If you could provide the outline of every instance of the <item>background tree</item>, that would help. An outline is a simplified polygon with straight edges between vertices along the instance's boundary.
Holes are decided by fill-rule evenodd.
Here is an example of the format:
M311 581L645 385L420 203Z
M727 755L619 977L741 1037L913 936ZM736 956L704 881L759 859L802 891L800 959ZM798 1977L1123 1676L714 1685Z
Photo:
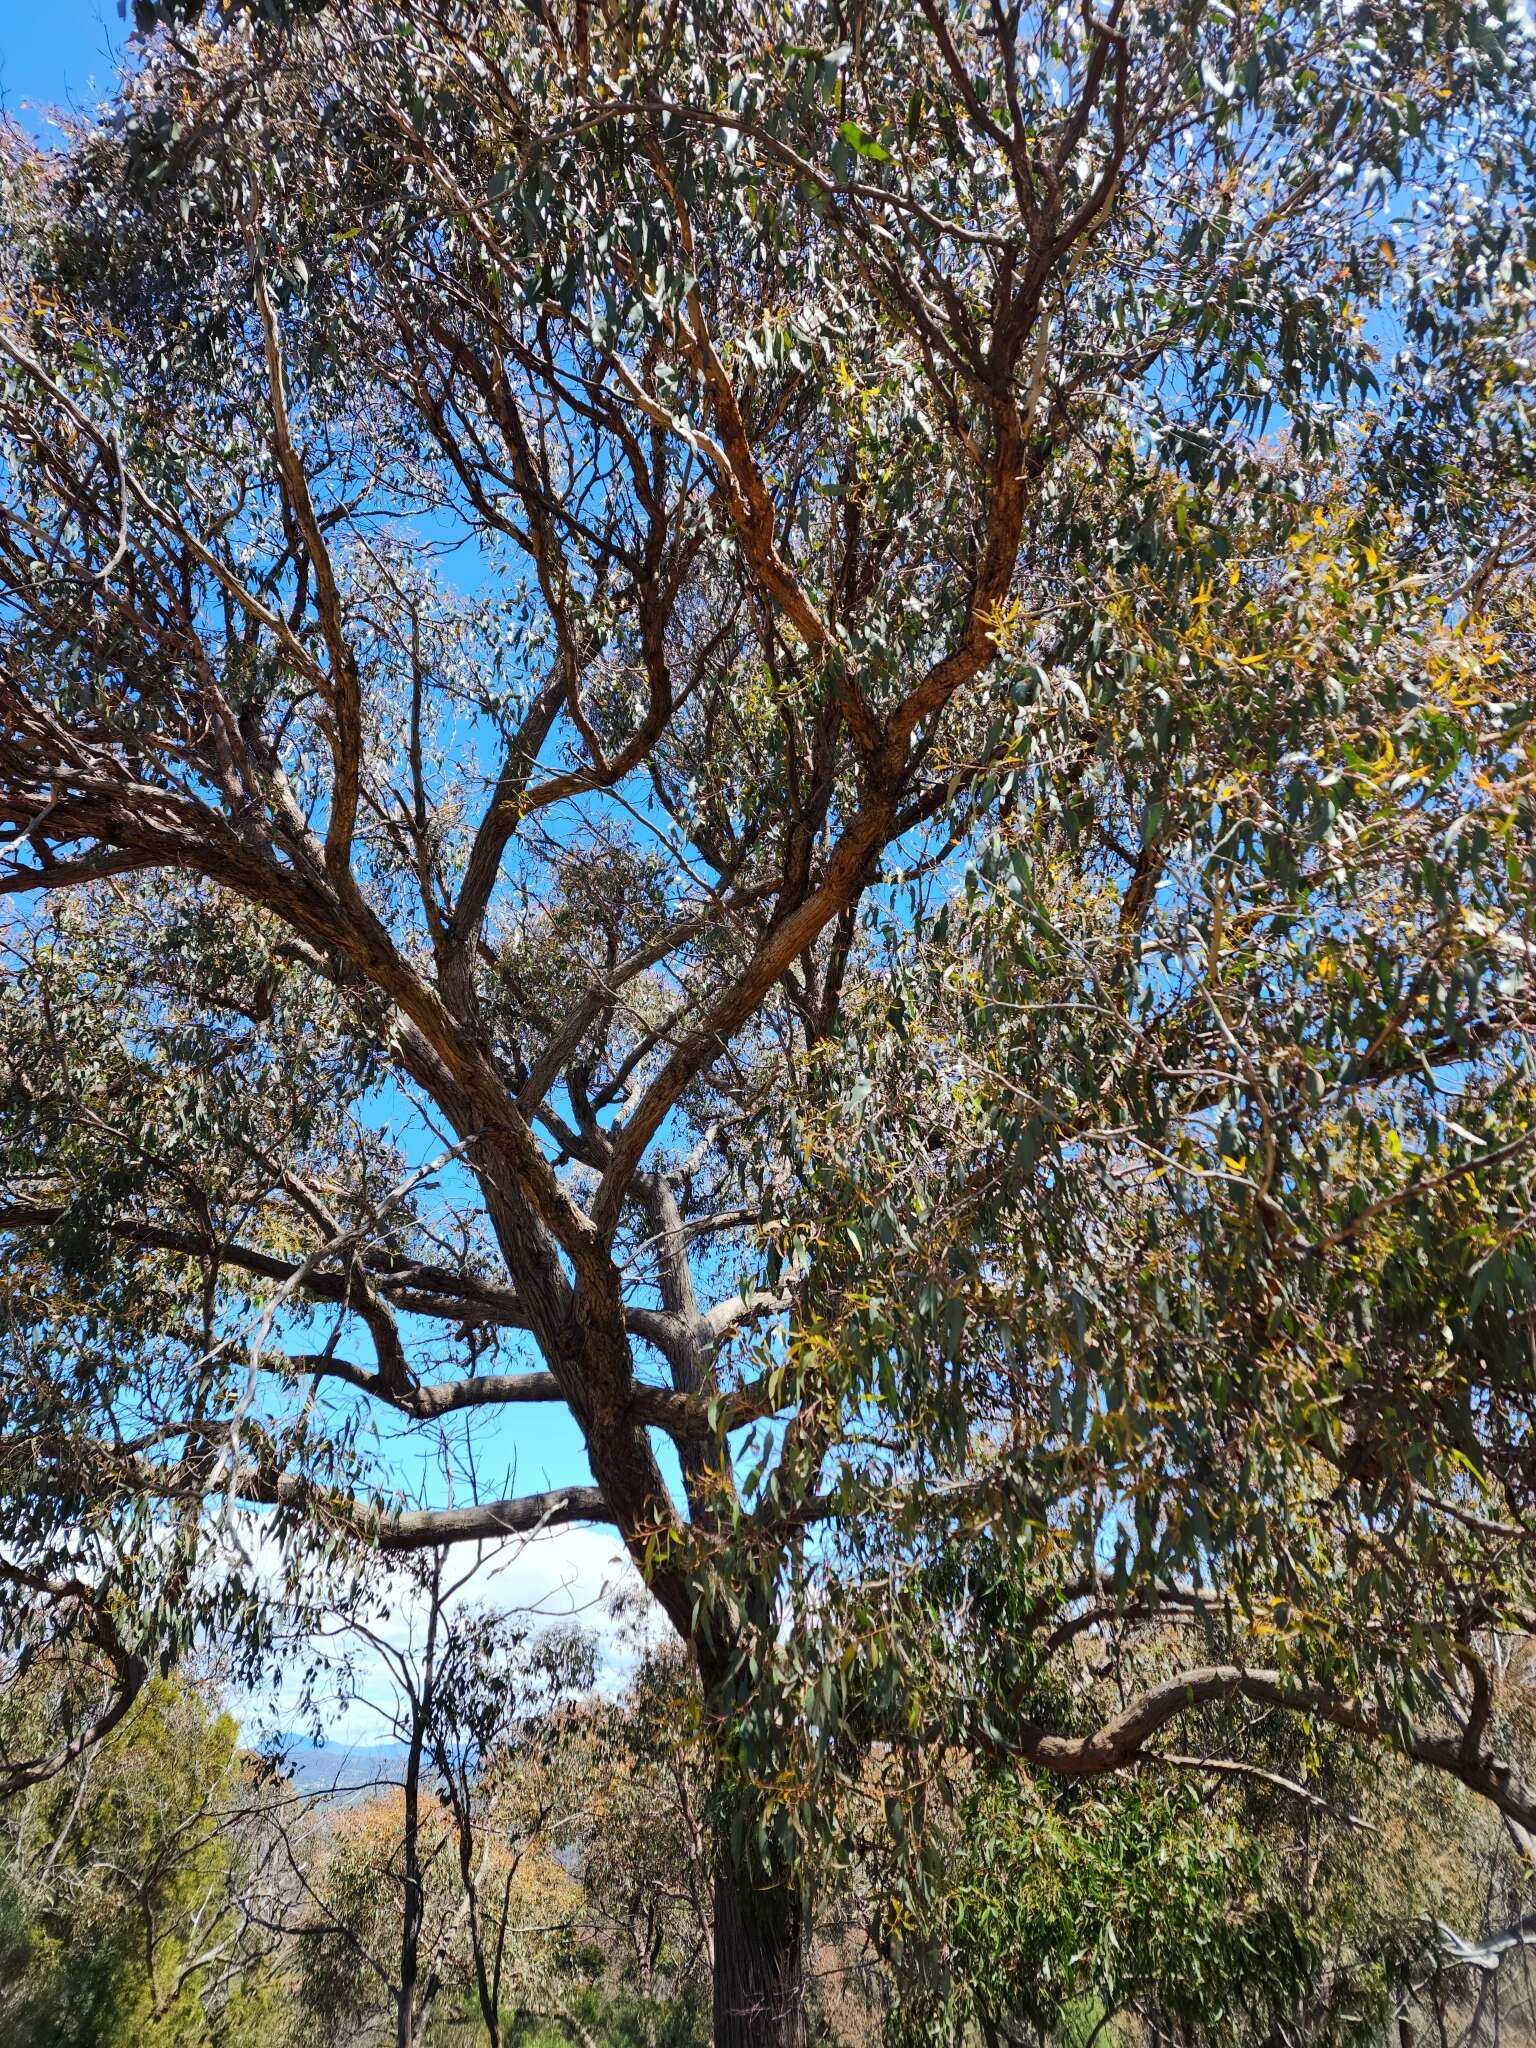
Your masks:
M628 2005L628 2024L643 2048L679 2048L700 2035L707 2010L714 1932L710 1905L717 1845L711 1825L711 1757L695 1673L680 1644L651 1645L617 1701L596 1701L564 1731L564 1740L586 1750L575 1766L584 1792L569 1839L583 1891L581 1919L608 2016Z
M65 1770L0 1807L0 2025L16 2048L101 2048L145 2042L148 2048L271 2048L282 2030L274 1943L260 1923L272 1876L258 1819L263 1790L259 1762L236 1747L236 1726L205 1684L153 1680L118 1727ZM45 1670L6 1689L1 1710L11 1739L37 1740L58 1714L55 1675Z
M489 2048L498 2048L520 2012L561 2009L553 1956L576 1911L577 1890L557 1859L586 1793L576 1780L577 1751L562 1739L568 1712L594 1680L594 1641L579 1630L542 1627L471 1599L487 1556L438 1548L412 1560L357 1610L325 1631L309 1701L317 1731L340 1699L378 1719L368 1797L358 1801L345 1769L298 1800L294 1824L275 1827L276 1846L293 1880L277 1931L297 1974L295 2033L324 2042L388 2036L398 2044L444 2038L477 2021Z
M12 830L6 1046L5 1480L26 1584L5 1606L11 1636L94 1634L115 1714L150 1667L208 1631L237 1637L253 1668L309 1553L404 1552L587 1517L611 1520L696 1664L719 1745L714 1953L718 2042L803 2039L804 1846L871 1739L959 1745L1070 1773L1127 1763L1181 1710L1222 1696L1312 1713L1455 1774L1526 1825L1536 1805L1503 1763L1473 1635L1525 1613L1528 830L1521 620L1533 53L1500 9L1201 5L561 8L434 0L424 7L229 11L151 42L110 115L53 158L8 142L0 281L0 812ZM1149 1606L1189 1608L1215 1578L1236 1617L1222 1659L1159 1682L1097 1731L1037 1725L1039 1661L1110 1599L1131 1636ZM486 1422L535 1401L572 1417L590 1475L536 1496L486 1485ZM364 1418L424 1429L465 1425L453 1498L415 1509ZM287 1586L243 1555L237 1504L271 1510ZM949 887L970 852L980 878L937 928L900 889ZM1262 1622L1277 1662L1235 1661Z
M550 2010L579 2038L584 2032L566 2005L557 1961L571 1914L560 1911L562 1849L593 1796L582 1776L584 1757L569 1735L575 1696L590 1690L595 1673L595 1645L590 1633L546 1627L536 1630L492 1610L463 1618L442 1614L440 1646L430 1689L416 1688L414 1710L422 1720L421 1748L434 1789L449 1818L475 1996L489 2048L500 2048L505 2035L503 2003L513 2015ZM435 1608L441 1601L445 1554L439 1552L430 1595Z

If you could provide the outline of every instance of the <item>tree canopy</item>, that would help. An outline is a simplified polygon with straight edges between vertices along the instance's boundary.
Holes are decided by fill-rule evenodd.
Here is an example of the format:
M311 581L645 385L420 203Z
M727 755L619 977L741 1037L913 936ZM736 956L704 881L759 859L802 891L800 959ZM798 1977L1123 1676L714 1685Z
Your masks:
M716 2039L802 2039L800 1853L877 1747L918 1814L935 1754L1083 1775L1137 1761L1188 1714L1247 1701L1400 1747L1536 1830L1536 1797L1502 1753L1491 1640L1529 1626L1536 1310L1533 1185L1530 375L1536 46L1504 5L756 4L371 3L172 11L105 110L52 155L8 134L0 182L0 818L6 822L3 1161L5 1641L71 1647L69 1711L12 1779L42 1778L114 1721L152 1671L212 1634L259 1669L277 1613L340 1597L367 1557L598 1519L614 1526L700 1671L719 1758ZM507 1427L533 1403L572 1418L588 1469L518 1492ZM1107 1719L1078 1680L1087 1645L1120 1675Z

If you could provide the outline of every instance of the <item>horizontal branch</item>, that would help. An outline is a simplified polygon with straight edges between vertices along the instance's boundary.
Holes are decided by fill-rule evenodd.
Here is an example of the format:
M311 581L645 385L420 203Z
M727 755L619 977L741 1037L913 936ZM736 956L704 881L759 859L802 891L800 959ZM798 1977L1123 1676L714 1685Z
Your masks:
M147 858L137 854L102 853L97 855L62 861L57 860L31 867L19 865L0 870L0 895L80 887L95 881L142 871L154 864Z
M1149 1764L1198 1773L1232 1777L1281 1790L1314 1810L1325 1813L1353 1830L1369 1833L1379 1832L1374 1825L1348 1809L1328 1800L1303 1783L1278 1772L1244 1760L1190 1756L1167 1752L1148 1753L1143 1761Z
M1146 1743L1166 1725L1197 1706L1238 1700L1320 1719L1346 1732L1392 1744L1413 1760L1451 1775L1526 1829L1536 1825L1536 1794L1519 1780L1510 1765L1476 1746L1469 1752L1461 1733L1443 1735L1417 1726L1402 1727L1358 1701L1337 1696L1320 1687L1288 1684L1277 1671L1226 1665L1193 1668L1143 1692L1091 1734L1067 1737L1024 1722L1001 1747L1034 1766L1065 1776L1098 1776L1142 1760Z
M285 1361L294 1372L341 1380L413 1419L428 1420L483 1407L562 1402L567 1398L554 1375L545 1371L478 1375L451 1381L391 1387L382 1374L348 1360L322 1354L294 1354ZM704 1439L762 1418L780 1405L765 1378L721 1395L688 1394L643 1383L635 1384L626 1407L629 1420L679 1438Z
M384 1554L395 1555L470 1541L495 1541L575 1523L612 1522L614 1518L599 1487L577 1486L460 1507L382 1510L327 1489L299 1474L270 1475L243 1475L236 1492L246 1504L281 1507L320 1514L333 1522L340 1521Z
M513 1292L469 1273L397 1256L372 1248L358 1254L366 1275L399 1312L472 1326L489 1326L525 1331L532 1329L529 1313ZM126 1245L217 1263L277 1284L298 1282L300 1291L312 1300L343 1307L356 1306L355 1287L347 1273L318 1268L305 1272L303 1262L281 1258L257 1247L132 1219L94 1216L92 1225ZM69 1216L67 1205L0 1204L0 1231L46 1230ZM626 1305L624 1317L627 1330L665 1352L677 1335L673 1318L658 1310ZM539 1399L541 1394L507 1395L507 1399ZM536 1379L541 1376L506 1376L508 1380Z

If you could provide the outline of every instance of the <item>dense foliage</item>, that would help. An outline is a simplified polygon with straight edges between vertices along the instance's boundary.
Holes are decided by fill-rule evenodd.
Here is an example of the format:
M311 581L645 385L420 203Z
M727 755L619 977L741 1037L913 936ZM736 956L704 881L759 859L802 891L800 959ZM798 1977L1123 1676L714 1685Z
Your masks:
M1215 1778L1157 1763L1103 1786L982 1766L929 1800L924 1851L933 1879L916 1916L899 1878L910 1844L882 1810L878 1765L837 1817L852 1854L825 1874L808 1974L811 2036L827 2048L927 2042L1152 2048L1378 2048L1405 2023L1481 2047L1529 2039L1536 2017L1524 1950L1519 1846L1457 1787L1429 1797L1407 1774L1286 1720L1201 1729L1240 1758ZM0 1837L0 2015L18 2048L102 2048L138 2040L180 2048L355 2048L397 2037L396 1959L406 1914L411 1760L408 1740L338 1760L291 1744L280 1766L234 1747L234 1726L207 1680L149 1686L118 1728L86 1757L6 1807ZM461 1860L449 1777L429 1767L415 1852L423 1883L414 2036L437 2047L499 2039L512 2048L695 2048L707 2038L710 1840L701 1818L711 1772L696 1683L677 1647L647 1651L620 1695L564 1692L580 1675L568 1636L523 1633L510 1659L522 1708L482 1750L474 1775L475 1855ZM443 1670L435 1725L463 1729L477 1717ZM485 2025L476 1956L499 1963L495 2034ZM48 1710L27 1683L9 1695L7 1713ZM548 1674L562 1673L560 1702L548 1704ZM1514 1687L1529 1717L1528 1673Z
M281 2010L268 1933L251 1918L261 1896L261 1846L245 1820L259 1804L259 1767L236 1749L237 1725L202 1688L155 1681L140 1695L130 1718L68 1772L8 1804L0 1815L0 2025L15 2048L265 2048L277 2038ZM49 1685L25 1681L7 1692L3 1709L8 1740L16 1740L18 1721L48 1722L58 1703Z

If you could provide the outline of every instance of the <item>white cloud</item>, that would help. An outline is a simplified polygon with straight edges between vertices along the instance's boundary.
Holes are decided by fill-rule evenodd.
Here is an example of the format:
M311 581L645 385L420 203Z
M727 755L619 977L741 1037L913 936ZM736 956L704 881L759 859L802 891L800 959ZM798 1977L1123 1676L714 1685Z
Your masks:
M579 1626L598 1638L598 1685L605 1692L619 1689L645 1643L664 1632L666 1624L614 1530L571 1525L486 1549L483 1565L453 1595L448 1608L490 1608L525 1618L530 1626ZM397 1689L384 1652L349 1634L338 1617L338 1626L291 1644L269 1694L244 1702L246 1725L253 1739L309 1726L303 1709L307 1667L317 1661L331 1668L314 1685L324 1740L339 1746L369 1746L390 1741ZM423 1594L406 1570L395 1569L378 1581L362 1619L387 1648L406 1653L419 1645L425 1620ZM449 1552L448 1583L466 1574L472 1559ZM623 1619L615 1618L615 1602L625 1604ZM253 1547L260 1567L261 1537Z

